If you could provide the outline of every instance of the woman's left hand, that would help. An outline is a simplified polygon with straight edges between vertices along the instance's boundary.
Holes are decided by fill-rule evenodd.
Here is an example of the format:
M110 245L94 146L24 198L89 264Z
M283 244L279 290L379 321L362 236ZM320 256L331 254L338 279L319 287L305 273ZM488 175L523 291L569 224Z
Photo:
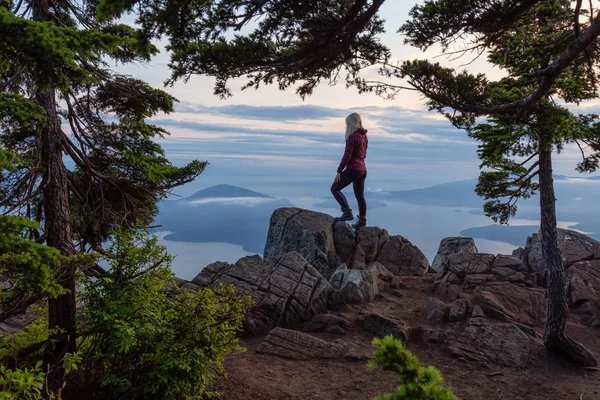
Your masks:
M335 179L334 178L334 183L338 183L341 179L341 174L339 173L337 173Z

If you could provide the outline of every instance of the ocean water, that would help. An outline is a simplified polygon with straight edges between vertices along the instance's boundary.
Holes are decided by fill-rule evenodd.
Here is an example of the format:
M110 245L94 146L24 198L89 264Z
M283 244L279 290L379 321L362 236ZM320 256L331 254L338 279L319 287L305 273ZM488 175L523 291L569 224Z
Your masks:
M166 246L169 253L175 257L171 266L172 271L179 277L188 280L192 279L206 266L216 261L222 261L232 263L243 257L252 254L243 250L242 246L226 243L201 243L170 241L164 240L164 236L168 235L170 232L158 232L159 244Z
M470 209L461 209L414 205L395 202L388 202L388 207L373 209L368 212L368 224L378 226L387 230L392 235L401 235L407 238L423 252L431 262L435 256L442 239L451 236L460 236L459 232L467 228L492 224L491 220L484 216L469 213ZM232 263L245 256L251 254L243 250L242 246L226 243L194 243L163 240L167 233L162 231L159 235L161 244L166 246L170 254L176 256L172 268L179 278L191 279L207 265L216 261L223 261ZM474 238L480 252L496 254L510 254L516 246L506 243ZM338 210L317 208L311 206L318 202L319 198L302 197L289 199L295 206L336 215ZM515 224L519 223L532 222L515 220Z

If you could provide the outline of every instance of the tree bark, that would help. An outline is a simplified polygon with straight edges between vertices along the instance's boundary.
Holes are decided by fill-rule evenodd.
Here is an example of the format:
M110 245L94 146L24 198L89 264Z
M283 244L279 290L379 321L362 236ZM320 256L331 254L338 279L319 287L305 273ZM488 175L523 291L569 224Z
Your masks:
M552 162L552 144L550 140L542 135L540 139L539 163L539 171L541 223L541 237L543 258L547 268L547 312L544 336L544 344L547 349L561 354L579 365L588 366L597 366L596 360L590 351L567 336L566 329L568 310L563 259L558 243L558 237L556 213L556 202L554 188Z
M42 182L44 211L44 228L48 246L58 249L62 255L70 256L75 254L71 231L67 170L63 162L62 135L61 122L57 112L56 95L55 88L35 88L34 98L36 103L45 109L47 121L40 134L39 142L40 150L40 161L43 172ZM48 301L49 328L60 330L49 337L49 345L44 355L43 366L46 376L48 392L58 393L65 380L65 372L63 366L63 359L66 353L74 352L76 348L75 337L76 330L75 269L72 265L53 265L57 275L57 282L63 287L68 289L68 293ZM37 21L47 21L48 5L43 1L32 1L32 18Z

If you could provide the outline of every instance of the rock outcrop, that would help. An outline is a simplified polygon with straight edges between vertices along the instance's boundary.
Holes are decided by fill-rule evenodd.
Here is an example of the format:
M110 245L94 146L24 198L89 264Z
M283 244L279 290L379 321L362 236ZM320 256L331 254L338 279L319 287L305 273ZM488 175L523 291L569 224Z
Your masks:
M264 252L264 258L269 259L276 259L291 251L297 252L301 255L318 271L328 280L332 273L342 262L336 253L333 226L336 220L331 216L326 214L308 211L296 208L283 208L275 211L272 215Z
M351 268L367 268L372 262L378 262L394 274L401 276L405 275L414 276L420 276L427 272L429 268L429 262L422 252L408 240L401 236L390 236L386 230L376 227L366 227L357 231L354 255L351 264Z
M562 256L565 263L565 269L569 269L573 264L583 261L600 260L600 242L599 242L584 234L572 230L562 229L558 229L558 241ZM546 283L547 268L543 260L542 252L541 239L539 234L535 234L527 238L526 247L517 249L512 254L519 257L527 271L535 276L537 285L544 287Z
M335 291L325 278L299 254L295 252L290 252L277 259L266 260L258 256L252 256L244 257L234 264L219 262L211 264L195 277L192 283L201 287L208 287L215 288L221 283L235 285L240 293L252 296L254 304L247 316L244 327L246 334L253 335L265 333L276 327L298 327L313 316L322 313L326 313L335 295Z
M354 304L366 303L372 301L379 292L378 287L377 276L367 270L355 269L348 269L344 263L334 273L330 280L330 284L339 291L339 295L345 303Z
M234 264L216 262L207 267L191 282L177 282L179 288L193 290L201 286L215 288L221 283L235 285L241 294L248 294L255 300L245 322L245 332L250 335L269 333L255 351L299 360L341 358L360 360L368 358L369 354L330 343L331 334L353 336L358 328L380 338L390 334L401 340L423 345L434 343L443 344L452 355L472 362L524 368L533 358L532 352L543 347L538 334L545 320L546 308L545 288L538 286L546 277L537 236L529 238L527 245L510 256L479 253L472 238L454 237L443 239L432 266L436 271L435 278L430 275L424 277L433 293L426 305L425 325L408 328L397 321L398 316L363 305L389 293L399 302L406 295L394 289L403 288L409 297L411 287L401 284L402 276L423 276L430 270L429 263L421 251L401 236L390 236L386 230L376 227L365 227L355 232L346 224L328 215L295 208L285 208L274 211L263 258L258 256L244 257ZM560 230L560 243L567 267L566 278L569 304L584 326L600 328L600 242L572 231ZM343 317L326 313L333 308L343 309ZM318 338L304 332L317 332ZM358 318L351 318L358 310Z
M341 317L329 314L319 314L306 323L302 330L305 332L313 332L324 331L326 332L339 331L337 328L344 330L348 329L349 325L348 321Z
M475 326L470 326L457 332L457 335L448 347L453 356L485 364L493 364L511 367L524 367L532 360L531 353L542 346L534 337L528 334L516 324L501 324L492 326L487 325Z
M574 264L567 270L566 275L568 300L573 311L581 315L581 322L585 325L592 327L600 327L600 260L594 260L592 261L581 261Z
M440 258L441 262L433 285L434 291L439 297L447 301L453 301L461 297L461 291L474 289L479 286L502 282L508 282L520 286L528 285L533 286L531 275L527 275L527 269L518 258L511 256L476 253L473 246L464 246L468 251L448 254Z
M518 257L512 256L477 253L473 242L468 238L462 241L457 238L450 238L443 241L438 252L439 268L433 286L434 293L442 300L453 303L447 311L447 320L461 320L467 318L470 308L465 306L467 300L482 310L487 317L506 322L517 322L532 326L536 326L543 322L545 317L545 290L534 286L533 277ZM439 312L434 312L430 318L438 319ZM433 303L430 303L430 315L432 311ZM442 307L438 303L436 308Z
M441 323L447 321L450 307L443 302L435 298L431 297L428 299L427 310L427 320L432 323Z
M399 323L389 318L376 314L367 314L358 318L357 323L358 326L367 331L380 338L390 335L404 342L406 342L408 336L406 330L402 328Z
M343 356L343 349L340 347L305 333L296 331L279 328L274 328L258 346L255 350L259 353L277 355L286 358L299 360L322 359L327 359L341 357Z
M465 298L460 298L462 299L458 299L451 303L448 313L448 320L451 322L457 321L461 321L466 320L472 308L469 300Z
M593 302L600 301L600 260L582 261L574 264L567 270L566 275L568 298L571 305L575 305L589 301Z
M472 303L479 306L488 317L494 318L508 322L516 321L531 326L538 326L542 325L545 319L546 311L545 290L541 288L527 288L515 285L508 282L500 282L476 288L473 292Z
M431 267L435 272L439 271L450 255L461 253L478 253L478 250L473 239L466 237L449 237L442 240Z
M330 215L297 208L284 208L274 211L270 221L270 227L263 257L270 259L275 259L290 251L297 251L328 280L336 269L344 262L350 269L366 269L374 262L378 262L395 275L422 275L429 269L429 262L422 252L403 236L390 236L386 230L376 227L366 227L354 232L345 222L338 222Z
M502 255L496 256L488 254L463 252L451 255L447 257L438 272L434 285L438 290L443 291L447 290L447 286L456 285L462 288L470 288L492 282L499 282L504 281L519 284L524 284L526 279L522 263L517 258Z

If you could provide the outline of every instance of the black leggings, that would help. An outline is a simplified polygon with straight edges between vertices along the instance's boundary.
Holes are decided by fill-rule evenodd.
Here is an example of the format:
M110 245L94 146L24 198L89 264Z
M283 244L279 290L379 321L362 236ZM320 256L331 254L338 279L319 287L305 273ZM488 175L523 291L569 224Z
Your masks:
M367 175L367 171L361 171L350 169L346 169L341 174L341 178L338 182L334 182L331 187L332 194L343 209L349 208L347 200L345 196L341 191L351 183L353 183L354 192L359 208L359 216L366 217L367 207L366 201L364 195L364 186Z

